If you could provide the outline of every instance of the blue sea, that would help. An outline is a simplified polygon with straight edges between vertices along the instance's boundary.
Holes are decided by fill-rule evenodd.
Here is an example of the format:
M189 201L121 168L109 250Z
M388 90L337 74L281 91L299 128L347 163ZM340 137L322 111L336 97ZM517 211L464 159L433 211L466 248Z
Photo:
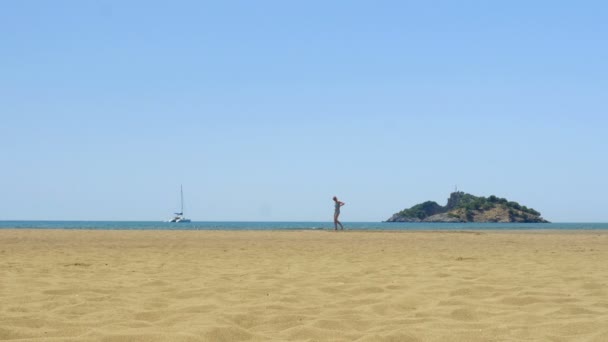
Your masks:
M333 230L333 222L208 222L172 223L156 221L0 221L0 229L77 229L100 230L231 230ZM343 222L345 229L361 231L379 231L383 230L400 231L433 230L441 230L445 231L454 230L608 230L608 223L395 223L373 222Z

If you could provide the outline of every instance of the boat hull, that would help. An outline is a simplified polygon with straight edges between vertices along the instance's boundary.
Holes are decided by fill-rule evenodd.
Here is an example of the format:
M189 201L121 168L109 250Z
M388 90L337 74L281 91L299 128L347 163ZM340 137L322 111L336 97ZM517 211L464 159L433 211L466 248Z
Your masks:
M191 221L190 219L182 218L174 218L168 222L173 223L190 223Z

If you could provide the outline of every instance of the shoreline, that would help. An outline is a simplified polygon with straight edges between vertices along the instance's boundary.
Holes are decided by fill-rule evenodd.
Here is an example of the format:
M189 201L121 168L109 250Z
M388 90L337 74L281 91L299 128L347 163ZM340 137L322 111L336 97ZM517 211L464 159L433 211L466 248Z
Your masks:
M181 224L148 221L0 221L0 229L70 229L109 230L222 230L228 231L239 230L333 230L333 224L329 222L283 222L279 221L267 222L231 222L227 221L219 222L196 222ZM371 222L343 222L348 230L365 231L399 231L462 230L481 230L485 231L494 230L608 230L608 223L561 223L539 224L504 223L394 223Z
M537 234L548 233L557 234L561 233L568 234L608 234L608 229L524 229L526 228L518 229L388 229L384 230L378 229L346 229L342 230L326 229L308 229L304 228L300 229L296 228L282 229L138 229L128 228L120 229L74 228L25 228L14 227L10 228L0 228L0 235L4 232L51 232L55 231L60 232L134 232L163 233L178 232L201 233L209 232L210 233L267 233L271 232L276 233L322 232L339 233L399 233L448 233L482 233L486 234L503 233L519 233L523 234L532 233Z

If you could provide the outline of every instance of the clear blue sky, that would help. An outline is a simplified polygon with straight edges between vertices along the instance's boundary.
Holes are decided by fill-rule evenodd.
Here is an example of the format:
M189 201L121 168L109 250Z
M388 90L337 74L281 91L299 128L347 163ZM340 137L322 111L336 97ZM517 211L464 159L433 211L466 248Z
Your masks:
M608 221L608 3L601 1L37 1L5 1L0 4L0 219L165 220L179 207L179 184L184 184L187 216L194 220L266 220L331 221L333 212L332 195L347 203L342 212L343 221L382 221L397 211L428 199L444 204L454 187L476 195L505 197L538 210L550 221Z

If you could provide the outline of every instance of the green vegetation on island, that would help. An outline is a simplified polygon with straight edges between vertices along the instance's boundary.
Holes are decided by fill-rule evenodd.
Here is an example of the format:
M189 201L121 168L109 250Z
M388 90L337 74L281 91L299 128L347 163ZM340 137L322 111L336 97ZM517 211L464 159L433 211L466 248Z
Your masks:
M534 209L523 206L516 202L512 201L492 195L488 197L480 197L462 192L453 192L450 197L446 206L442 206L433 201L428 201L415 205L409 209L405 209L393 215L387 222L511 222L534 223L542 223L549 222L542 218L540 213Z

